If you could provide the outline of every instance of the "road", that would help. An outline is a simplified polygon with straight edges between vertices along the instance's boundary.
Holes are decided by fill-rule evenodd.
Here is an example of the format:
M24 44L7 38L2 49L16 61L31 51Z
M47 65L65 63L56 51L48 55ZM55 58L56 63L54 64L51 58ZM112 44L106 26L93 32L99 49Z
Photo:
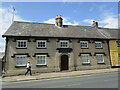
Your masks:
M2 87L5 88L118 88L118 72L112 72L110 73L93 74L89 75L73 76L69 77L55 78L50 79L36 80L25 81L15 82L3 82Z

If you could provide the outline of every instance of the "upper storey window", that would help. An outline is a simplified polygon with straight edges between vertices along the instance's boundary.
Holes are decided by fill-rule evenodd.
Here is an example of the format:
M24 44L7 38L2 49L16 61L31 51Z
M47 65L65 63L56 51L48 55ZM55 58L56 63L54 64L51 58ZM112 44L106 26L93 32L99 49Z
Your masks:
M98 41L96 41L95 44L95 48L102 48L102 42Z
M46 40L37 40L37 48L46 48Z
M117 48L120 48L120 40L116 41L117 45Z
M69 48L69 41L63 40L65 41L60 41L60 48Z
M27 48L27 40L17 40L17 46L15 47L20 48Z
M81 47L82 48L88 48L88 41L80 41Z
M120 53L118 53L118 62L120 62Z

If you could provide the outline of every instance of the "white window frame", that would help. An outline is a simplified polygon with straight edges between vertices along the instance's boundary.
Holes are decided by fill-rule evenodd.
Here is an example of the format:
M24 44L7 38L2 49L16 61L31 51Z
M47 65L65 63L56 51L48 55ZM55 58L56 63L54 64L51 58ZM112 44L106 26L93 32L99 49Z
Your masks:
M101 63L104 63L104 54L96 54L96 59L98 64ZM100 60L99 62L97 56L102 56L103 60L102 58L102 62Z
M100 41L95 41L95 48L102 48L102 42ZM96 44L100 44L101 46L100 47L96 46Z
M60 48L69 48L69 41L65 40L60 40ZM67 43L67 47L62 47L65 45L61 45L61 43Z
M26 66L26 62L27 56L25 55L16 55L15 58L16 62L16 66ZM17 59L21 57L24 57L25 59L24 63L22 64L18 64L18 60Z
M27 48L27 40L17 40L17 46L15 47L19 48ZM26 47L20 47L22 46L19 47L19 41L21 43L22 42L26 42ZM24 45L23 44L23 46L24 46Z
M36 65L47 65L47 61L46 63L47 59L47 55L40 55L36 55ZM43 57L44 56L45 58L45 63L43 64L39 64L38 61L38 57Z
M117 48L120 48L120 40L119 40L117 41L116 42ZM119 43L119 44L118 45L118 43Z
M46 48L47 47L46 44L46 40L37 40L37 48ZM45 42L45 47L40 47L38 46L38 42Z
M80 41L80 44L81 48L88 48L88 41ZM86 44L85 43L87 44L87 47L83 46L82 47L82 43Z
M90 55L88 54L81 54L82 64L90 64ZM83 61L83 56L87 56L88 58L88 62L83 62L84 60Z

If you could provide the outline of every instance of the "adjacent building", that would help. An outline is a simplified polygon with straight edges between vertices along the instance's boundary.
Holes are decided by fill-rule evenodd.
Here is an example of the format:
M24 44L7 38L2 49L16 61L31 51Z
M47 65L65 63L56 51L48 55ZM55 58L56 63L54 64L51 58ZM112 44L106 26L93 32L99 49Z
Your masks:
M111 63L112 67L120 67L120 39L116 39L118 40L110 40L109 43L110 47L110 51Z
M0 52L0 77L2 74L2 70L4 73L4 61L5 63L4 57L5 53L4 52Z
M31 22L22 22L14 21L8 30L4 33L3 37L6 37L6 51L5 55L6 65L6 75L13 75L24 74L25 72L26 62L30 61L32 65L32 71L33 73L42 72L56 72L66 70L70 71L81 70L99 69L102 68L110 68L111 66L110 56L109 41L111 39L115 39L117 38L116 34L118 33L118 30L113 30L108 28L104 28L98 27L98 23L94 21L92 26L81 26L63 25L62 21L62 17L59 15L57 15L55 21L56 19L56 24L33 23Z

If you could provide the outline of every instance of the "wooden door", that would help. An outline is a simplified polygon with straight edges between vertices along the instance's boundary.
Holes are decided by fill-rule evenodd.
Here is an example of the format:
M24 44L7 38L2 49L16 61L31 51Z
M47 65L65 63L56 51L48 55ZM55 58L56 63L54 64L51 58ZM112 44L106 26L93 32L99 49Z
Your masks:
M68 70L68 56L66 55L62 55L61 58L61 70Z

